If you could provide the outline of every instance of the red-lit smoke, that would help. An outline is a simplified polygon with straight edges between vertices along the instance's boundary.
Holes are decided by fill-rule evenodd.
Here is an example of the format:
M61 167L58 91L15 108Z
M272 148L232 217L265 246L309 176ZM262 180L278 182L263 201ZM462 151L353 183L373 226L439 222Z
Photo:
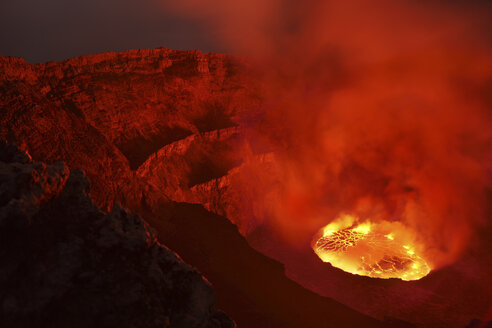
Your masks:
M255 212L255 220L267 220L288 242L299 243L310 239L313 233L343 212L374 220L399 221L415 233L416 243L425 246L426 255L434 267L449 263L465 249L475 230L486 221L486 198L489 181L492 129L492 38L488 33L487 20L477 8L454 5L442 6L443 2L389 1L264 1L188 0L173 9L204 19L235 53L251 55L258 64L264 100L260 115L249 125L252 144L264 143L274 150L276 159L268 174L247 169L243 190L255 190L247 197L251 203L260 203L264 213Z

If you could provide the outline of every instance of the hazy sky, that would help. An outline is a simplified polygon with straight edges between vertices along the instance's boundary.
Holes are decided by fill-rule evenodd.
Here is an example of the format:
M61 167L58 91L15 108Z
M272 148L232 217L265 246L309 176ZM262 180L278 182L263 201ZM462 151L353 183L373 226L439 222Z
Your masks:
M198 49L206 52L210 51L225 52L226 48L221 46L218 36L213 33L214 29L207 27L196 12L191 16L179 16L165 8L165 4L178 4L181 0L0 0L0 55L23 57L32 63L64 59L77 56L108 51L120 51L128 49L166 47L174 49ZM491 4L492 0L426 0L445 6L452 4L476 5ZM221 8L210 8L209 4L222 3L216 0L193 0L207 9L209 14Z
M196 22L176 16L157 5L157 0L0 0L0 55L23 57L32 63L64 59L77 56L108 51L118 51L139 48L154 48L163 46L174 49L199 49L203 51L221 51L222 49L215 43L212 35Z

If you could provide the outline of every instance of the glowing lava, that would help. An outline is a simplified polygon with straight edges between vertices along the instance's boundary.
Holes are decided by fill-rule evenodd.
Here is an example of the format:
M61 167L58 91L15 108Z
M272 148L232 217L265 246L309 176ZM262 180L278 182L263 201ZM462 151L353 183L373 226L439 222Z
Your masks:
M427 275L431 269L427 263L418 253L415 247L409 243L408 234L400 224L387 222L377 223L366 221L362 223L355 217L348 215L344 215L323 228L321 236L314 242L313 249L322 261L331 263L335 267L350 273L377 278L398 278L404 280L417 280Z

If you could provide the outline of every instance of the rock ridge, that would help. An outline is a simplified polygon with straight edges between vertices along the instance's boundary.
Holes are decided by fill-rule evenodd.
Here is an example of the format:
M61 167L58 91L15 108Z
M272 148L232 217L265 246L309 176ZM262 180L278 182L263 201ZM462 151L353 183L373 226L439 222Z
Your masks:
M176 254L157 242L156 234L139 216L131 214L117 205L108 213L101 212L88 196L89 183L81 170L71 171L61 162L50 165L32 161L27 154L16 150L11 146L1 142L0 147L0 248L0 327L132 327L233 328L236 324L223 313L213 309L215 295L209 283L201 274L181 260Z

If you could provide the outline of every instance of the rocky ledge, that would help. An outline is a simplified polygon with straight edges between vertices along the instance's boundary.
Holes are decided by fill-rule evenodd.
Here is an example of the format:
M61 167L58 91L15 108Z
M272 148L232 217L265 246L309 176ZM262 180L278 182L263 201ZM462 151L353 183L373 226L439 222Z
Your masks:
M207 328L234 327L235 323L223 313L214 309L215 295L210 285L202 275L184 262L173 252L158 243L155 235L150 228L139 216L133 215L116 205L110 213L101 212L88 196L89 183L81 170L71 171L61 162L50 165L32 161L28 154L2 143L0 147L0 264L0 327L166 327Z

